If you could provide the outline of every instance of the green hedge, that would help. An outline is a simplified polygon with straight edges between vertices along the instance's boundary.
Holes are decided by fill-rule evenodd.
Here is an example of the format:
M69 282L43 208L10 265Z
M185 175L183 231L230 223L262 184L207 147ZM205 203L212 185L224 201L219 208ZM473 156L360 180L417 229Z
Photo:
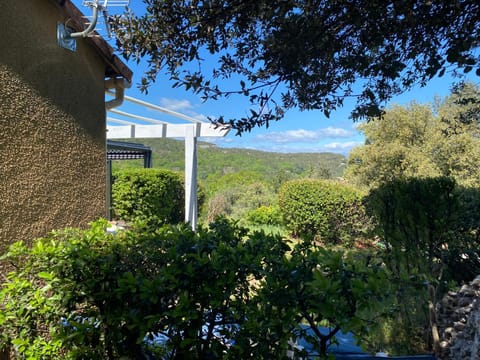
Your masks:
M286 228L294 235L309 238L318 238L322 241L335 244L342 243L348 245L357 237L365 234L371 226L362 203L363 195L352 188L342 184L319 180L304 179L287 182L283 184L279 191L279 204Z
M390 347L394 352L407 351L413 352L431 342L431 319L427 309L453 287L461 285L476 277L480 271L480 239L478 235L480 227L480 189L472 187L467 188L456 184L455 179L446 177L414 178L399 179L383 184L372 190L366 199L367 210L375 220L377 237L386 248L382 256L386 267L391 274L392 282L399 284L395 296L399 313L389 321Z
M386 260L395 262L404 261L408 270L416 269L415 273L424 273L434 277L437 281L444 278L460 283L469 281L479 274L480 269L478 232L480 227L480 188L467 188L456 184L455 179L446 177L435 178L412 178L396 180L382 185L371 191L367 199L367 208L378 225L375 232L388 248L390 257ZM395 264L394 270L402 267Z
M180 174L171 171L160 169L129 169L115 173L112 186L113 214L115 218L130 221L134 221L138 220L147 222L148 225L172 224L181 223L184 219L184 183Z
M342 251L331 251L301 241L291 249L280 236L251 231L220 218L208 228L199 227L195 233L185 224L164 226L154 230L134 226L129 230L113 234L105 232L106 221L95 222L88 230L70 229L60 230L34 242L31 248L20 242L13 244L4 259L18 266L0 284L0 351L10 348L16 352L16 358L45 360L64 359L184 359L193 360L216 359L284 359L289 341L306 331L315 353L325 358L327 346L338 327L361 335L364 329L372 330L372 317L379 325L378 316L384 312L381 303L383 296L393 293L385 279L381 261ZM318 332L318 326L328 321L332 331L326 334ZM156 335L161 335L164 341L154 341ZM295 358L307 356L304 352L295 354Z

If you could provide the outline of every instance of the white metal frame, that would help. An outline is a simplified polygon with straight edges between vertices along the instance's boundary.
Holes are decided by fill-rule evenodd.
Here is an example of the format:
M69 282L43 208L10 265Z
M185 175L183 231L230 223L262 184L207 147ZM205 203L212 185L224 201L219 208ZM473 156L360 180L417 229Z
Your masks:
M175 122L157 119L153 117L147 117L130 112L120 110L126 106L122 105L120 108L107 110L107 139L156 138L183 138L185 142L185 221L195 229L197 224L197 137L223 137L227 135L230 129L226 128L214 127L211 123L202 121L186 115L128 96L124 96L125 101L141 109L143 113L147 110L166 115L173 118ZM120 118L108 116L114 114L120 116ZM107 91L107 94L112 95L112 92Z

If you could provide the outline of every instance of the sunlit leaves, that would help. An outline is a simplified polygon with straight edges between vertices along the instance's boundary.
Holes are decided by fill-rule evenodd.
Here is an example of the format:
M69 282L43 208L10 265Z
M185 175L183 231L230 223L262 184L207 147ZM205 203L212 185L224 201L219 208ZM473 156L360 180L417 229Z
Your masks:
M362 194L349 186L322 180L296 180L285 182L279 189L279 203L286 228L295 235L311 239L316 239L327 244L341 244L347 247L352 245L354 241L359 239L367 234L370 223L362 204Z
M452 94L434 108L432 105L412 103L406 106L393 106L386 111L382 119L377 118L360 125L359 129L365 134L366 144L355 148L350 153L346 176L351 182L364 187L372 187L396 179L412 176L420 177L453 176L461 185L478 185L480 176L477 164L480 160L479 113L480 97L478 87L468 83L454 87Z
M144 221L151 225L162 225L168 223L178 223L184 220L184 188L183 181L180 174L161 169L130 169L115 173L112 188L112 195L114 204L113 211L116 218L128 221Z

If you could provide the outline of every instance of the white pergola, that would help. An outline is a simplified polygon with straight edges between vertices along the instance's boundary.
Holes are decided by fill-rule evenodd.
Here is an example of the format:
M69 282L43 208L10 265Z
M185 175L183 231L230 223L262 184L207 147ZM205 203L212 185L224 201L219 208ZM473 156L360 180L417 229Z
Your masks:
M107 139L159 138L183 138L185 142L185 221L195 229L197 224L197 137L225 137L231 129L219 127L215 128L212 124L132 97L124 96L124 103L118 108L107 110ZM157 118L159 114L173 119L168 121ZM151 112L153 117L144 117L145 113ZM110 96L115 94L107 91Z

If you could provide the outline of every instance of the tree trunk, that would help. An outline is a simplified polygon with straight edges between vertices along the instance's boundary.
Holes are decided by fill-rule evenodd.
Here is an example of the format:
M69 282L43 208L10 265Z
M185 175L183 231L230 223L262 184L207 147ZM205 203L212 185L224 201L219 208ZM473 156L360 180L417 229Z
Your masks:
M9 348L5 348L7 349L0 350L0 360L8 360L12 359L10 357L10 350Z

